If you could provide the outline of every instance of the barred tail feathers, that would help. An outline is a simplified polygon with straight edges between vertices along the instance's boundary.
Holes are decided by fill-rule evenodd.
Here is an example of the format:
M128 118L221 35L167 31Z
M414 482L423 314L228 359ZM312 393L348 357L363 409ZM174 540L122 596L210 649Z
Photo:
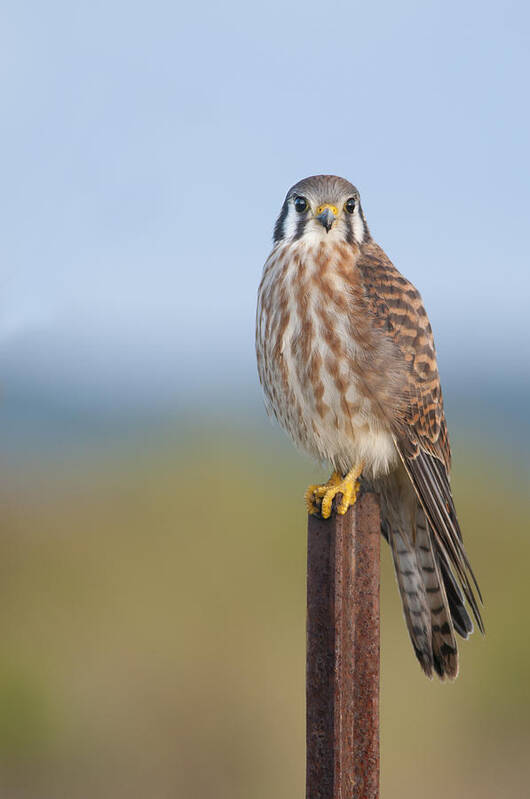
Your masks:
M445 588L444 580L440 572L439 560L434 553L432 540L425 515L422 508L418 505L416 517L416 527L415 546L422 575L431 619L432 641L432 656L434 669L441 679L447 678L454 679L458 673L458 652L450 606Z
M456 584L449 570L447 579L440 563L440 556L433 551L433 544L423 509L417 505L415 530L399 529L394 525L388 530L393 556L397 580L402 600L405 619L415 653L426 675L431 678L434 671L442 679L446 678L454 679L458 673L458 656L454 625L451 615L452 603L446 592L446 583L453 591ZM462 604L458 601L459 597L455 595L454 605L460 614L462 610L470 620ZM466 626L466 622L458 616L459 627Z
M402 600L405 619L414 650L422 668L428 677L432 677L433 664L431 639L432 635L430 613L428 607L425 588L415 549L409 535L396 528L389 530L389 536L394 562L396 576Z

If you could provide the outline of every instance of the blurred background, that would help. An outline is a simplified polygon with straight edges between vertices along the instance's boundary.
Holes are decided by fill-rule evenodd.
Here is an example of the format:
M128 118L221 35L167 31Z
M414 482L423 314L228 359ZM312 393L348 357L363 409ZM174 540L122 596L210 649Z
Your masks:
M265 416L254 365L253 332L256 291L277 214L289 185L309 174L330 171L357 184L373 236L421 291L435 332L454 454L454 493L470 555L485 597L486 639L475 635L462 648L461 676L453 686L430 683L422 676L407 638L386 546L383 551L382 708L382 792L391 797L522 797L528 787L530 731L528 600L529 401L528 136L529 10L524 2L346 2L264 3L7 2L0 6L1 173L0 462L0 795L11 798L119 796L240 799L304 795L305 521L303 490L326 472L302 458Z

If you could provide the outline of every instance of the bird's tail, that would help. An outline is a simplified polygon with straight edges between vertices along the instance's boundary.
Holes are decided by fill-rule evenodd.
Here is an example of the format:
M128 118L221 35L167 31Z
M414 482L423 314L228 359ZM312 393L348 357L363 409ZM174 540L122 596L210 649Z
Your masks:
M416 655L425 673L431 678L434 670L440 678L455 678L458 673L458 653L454 629L465 638L473 630L472 623L464 605L464 601L459 587L444 556L433 543L423 509L418 505L416 512L415 530L399 529L394 525L385 531L390 541L398 584L400 590L406 623Z

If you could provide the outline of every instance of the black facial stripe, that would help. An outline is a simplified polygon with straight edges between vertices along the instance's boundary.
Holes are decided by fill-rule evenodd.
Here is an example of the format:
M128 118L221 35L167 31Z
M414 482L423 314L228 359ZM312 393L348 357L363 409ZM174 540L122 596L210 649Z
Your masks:
M361 206L360 202L358 202L358 212L362 221L363 231L362 242L366 242L371 238L366 221L363 210Z
M285 220L287 216L289 208L288 200L286 199L283 205L279 216L276 222L274 230L273 239L275 244L282 240L284 236L284 228Z
M343 216L345 224L346 232L345 238L348 244L352 245L354 244L353 221L353 214L344 213Z
M294 234L293 240L297 240L301 238L304 232L306 226L307 218L307 217L303 216L297 223L295 235Z

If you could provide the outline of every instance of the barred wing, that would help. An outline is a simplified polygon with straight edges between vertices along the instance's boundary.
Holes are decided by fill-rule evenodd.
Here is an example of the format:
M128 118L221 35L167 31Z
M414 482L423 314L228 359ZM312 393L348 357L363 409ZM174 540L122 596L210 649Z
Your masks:
M454 575L456 574L479 627L483 631L483 624L475 593L482 599L477 583L464 548L450 487L449 476L451 455L439 378L432 330L419 293L397 270L378 246L372 242L363 248L363 254L358 264L363 282L365 296L377 324L391 338L406 366L406 390L397 402L392 422L395 444L429 523L439 554L442 568L455 592L455 600L462 596Z

